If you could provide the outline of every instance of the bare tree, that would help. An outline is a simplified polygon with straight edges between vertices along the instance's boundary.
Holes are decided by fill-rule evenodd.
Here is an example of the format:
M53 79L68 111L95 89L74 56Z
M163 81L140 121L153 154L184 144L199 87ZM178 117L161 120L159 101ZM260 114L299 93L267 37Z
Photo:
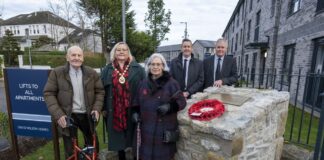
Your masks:
M75 7L74 3L70 0L57 0L56 4L55 2L54 4L53 1L48 0L49 7L51 12L58 16L58 17L55 21L57 22L53 24L57 24L63 28L63 31L67 41L69 47L71 42L70 43L69 34L74 30L70 28L74 28L76 27L72 24L71 23L75 18L76 17L75 12ZM53 36L56 38L56 42L58 42L59 38L58 40L59 29L54 29L55 31L56 36Z
M0 18L2 18L4 9L4 5L2 0L0 6Z

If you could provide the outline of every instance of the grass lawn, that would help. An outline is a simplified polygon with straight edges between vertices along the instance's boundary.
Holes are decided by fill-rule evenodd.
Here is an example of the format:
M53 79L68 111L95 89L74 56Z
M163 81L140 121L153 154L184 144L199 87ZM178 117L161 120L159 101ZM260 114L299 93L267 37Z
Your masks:
M318 129L319 118L315 117L312 117L312 122L311 127L309 132L309 128L311 119L311 115L305 112L304 114L304 118L302 120L302 110L289 105L289 114L287 119L286 128L284 136L285 140L286 141L294 143L301 143L306 145L307 146L303 146L308 149L312 149L311 145L312 146L315 146L317 133ZM294 108L295 108L295 118L294 120L292 134L291 133L291 132L293 117ZM301 128L301 132L299 137L299 132L300 128ZM302 127L299 125L302 124ZM309 134L309 136L308 137L308 132Z
M40 159L49 160L54 160L54 150L52 141L41 147L36 151L22 158L22 160L36 160ZM104 148L107 148L107 144L104 143L103 138L103 129L102 124L103 126L102 117L96 129L98 135L99 141L100 150ZM63 140L64 139L60 138L60 154L61 160L64 160L64 153ZM81 138L82 136L81 131L78 132L79 142L79 146L83 146L83 138Z

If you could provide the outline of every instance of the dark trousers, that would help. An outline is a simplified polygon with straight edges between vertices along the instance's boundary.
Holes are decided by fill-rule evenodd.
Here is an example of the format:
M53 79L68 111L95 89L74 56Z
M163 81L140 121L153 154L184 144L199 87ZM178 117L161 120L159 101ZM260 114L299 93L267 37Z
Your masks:
M73 113L71 116L74 122L74 125L77 127L72 127L70 130L70 136L68 136L62 135L64 144L65 156L66 158L70 157L73 153L73 144L72 139L73 137L77 138L77 132L79 128L83 134L83 135L85 146L91 146L93 145L92 130L90 125L91 121L88 117L87 114L77 114ZM99 145L97 135L96 136L96 142L97 146L96 151L97 153L99 150ZM81 148L84 148L80 146L78 146Z

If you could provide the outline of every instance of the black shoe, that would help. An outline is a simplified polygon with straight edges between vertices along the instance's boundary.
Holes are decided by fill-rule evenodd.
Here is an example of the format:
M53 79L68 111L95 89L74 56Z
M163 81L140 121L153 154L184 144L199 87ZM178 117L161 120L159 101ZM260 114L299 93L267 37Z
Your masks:
M120 150L119 152L118 150L118 154L119 160L126 160L126 159L125 151L124 150Z

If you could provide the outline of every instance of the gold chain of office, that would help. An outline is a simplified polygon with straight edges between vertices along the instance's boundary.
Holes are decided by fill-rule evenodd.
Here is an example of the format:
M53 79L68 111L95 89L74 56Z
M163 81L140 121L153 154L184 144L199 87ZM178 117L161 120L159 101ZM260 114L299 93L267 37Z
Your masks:
M116 71L119 76L120 76L118 80L120 84L124 84L126 81L125 76L124 76L126 72L127 72L129 68L129 64L128 64L125 69L122 73L113 65L114 70Z

